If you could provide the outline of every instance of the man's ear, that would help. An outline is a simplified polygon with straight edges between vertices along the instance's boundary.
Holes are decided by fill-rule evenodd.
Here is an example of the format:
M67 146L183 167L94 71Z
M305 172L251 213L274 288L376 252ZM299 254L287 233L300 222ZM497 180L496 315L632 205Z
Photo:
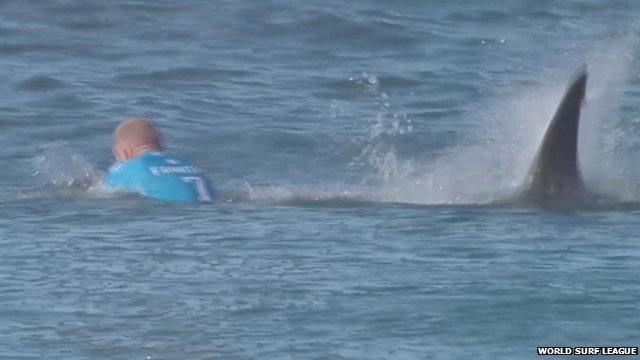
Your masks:
M127 160L133 157L133 152L131 148L127 146L123 149L123 153L122 155L124 156L123 161L126 160Z
M112 151L117 161L124 161L130 158L131 158L131 150L127 147L123 148L119 148L114 145L112 149Z

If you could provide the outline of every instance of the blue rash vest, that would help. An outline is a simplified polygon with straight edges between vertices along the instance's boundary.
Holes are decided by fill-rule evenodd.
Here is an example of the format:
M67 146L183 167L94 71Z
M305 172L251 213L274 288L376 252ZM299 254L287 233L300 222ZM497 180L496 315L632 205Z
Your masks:
M181 158L167 155L157 151L149 151L128 160L114 163L110 168L106 176L106 183L111 187L119 190L135 192L147 197L168 201L178 201L201 202L212 201L214 194L208 179L200 170Z

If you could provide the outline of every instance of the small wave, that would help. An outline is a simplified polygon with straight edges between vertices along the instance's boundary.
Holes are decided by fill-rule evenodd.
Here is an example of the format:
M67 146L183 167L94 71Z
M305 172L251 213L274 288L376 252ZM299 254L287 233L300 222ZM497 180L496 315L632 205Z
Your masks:
M16 85L16 89L26 91L31 91L35 92L48 91L64 87L67 85L62 81L52 77L41 75L35 75L37 76L32 76L20 82Z
M41 53L62 52L69 49L67 47L62 45L45 44L31 43L33 44L10 43L6 43L4 44L0 44L0 55L18 55L26 53Z
M473 22L482 24L489 23L493 23L503 21L508 21L512 16L508 10L508 9L497 8L493 9L477 9L473 10L466 7L463 10L451 12L446 18L449 22L457 24L468 22Z
M23 33L25 31L16 27L12 27L0 26L0 36L4 37L5 39L10 37L13 36Z
M68 3L44 3L41 5L45 5L47 12L53 14L62 16L64 15L83 16L88 16L97 13L101 13L108 10L108 6L90 2L70 2Z
M116 8L123 10L125 12L138 12L154 14L174 14L185 9L179 5L181 3L171 2L167 3L135 2L127 3L115 4Z
M98 31L112 29L117 28L118 24L112 21L96 20L86 20L82 21L77 20L73 21L70 21L63 24L63 27L69 30L77 31L85 33L92 31Z
M374 76L367 73L363 73L361 74L352 76L345 80L341 79L335 79L327 82L327 86L333 89L340 90L362 89L362 88L370 90L380 87L386 89L401 89L417 87L422 84L422 82L412 78L394 75L380 75Z
M361 16L358 12L344 9L337 10L325 7L318 7L311 6L296 10L297 14L291 14L291 10L287 8L278 9L270 14L258 13L254 10L245 11L242 16L247 17L259 32L256 36L299 38L304 41L309 41L321 48L328 44L333 50L337 46L379 49L401 48L405 49L414 47L420 40L416 37L411 28L405 26L401 23L385 18L372 19L365 16ZM297 30L306 29L302 32Z
M248 76L250 73L244 70L216 69L192 67L178 67L174 68L137 73L130 73L120 74L116 76L116 80L127 81L156 82L166 82L197 81L204 81Z

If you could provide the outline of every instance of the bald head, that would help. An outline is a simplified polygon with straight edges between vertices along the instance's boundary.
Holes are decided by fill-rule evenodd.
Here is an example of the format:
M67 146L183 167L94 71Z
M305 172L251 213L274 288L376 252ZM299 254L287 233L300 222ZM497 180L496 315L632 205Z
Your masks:
M118 125L113 134L113 153L118 161L123 161L134 157L144 152L153 150L160 151L162 147L159 133L151 121L141 118L129 118Z

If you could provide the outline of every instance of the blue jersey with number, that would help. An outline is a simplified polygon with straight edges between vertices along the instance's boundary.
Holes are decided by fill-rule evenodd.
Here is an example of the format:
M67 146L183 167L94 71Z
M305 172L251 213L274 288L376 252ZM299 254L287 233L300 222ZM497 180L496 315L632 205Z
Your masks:
M212 187L204 174L188 162L180 158L166 155L156 151L150 151L125 161L113 163L106 176L106 183L111 187L120 190L136 192L147 197L168 201L189 201L194 202L211 201L213 197Z

